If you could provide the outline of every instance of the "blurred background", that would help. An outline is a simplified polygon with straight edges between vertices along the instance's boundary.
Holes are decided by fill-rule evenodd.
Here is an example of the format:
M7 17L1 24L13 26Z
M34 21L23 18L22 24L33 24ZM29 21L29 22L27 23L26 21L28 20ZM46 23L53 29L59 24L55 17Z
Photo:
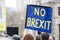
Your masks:
M51 35L56 39L54 40L59 40L60 36L60 0L0 0L0 6L2 6L6 8L6 25L7 29L6 27L6 33L11 36L15 34L20 35L22 37L27 33L31 33L34 37L38 35L38 31L30 30L25 29L25 25L26 13L27 5L31 4L34 5L48 6L53 8L53 15L52 13L53 19L52 17L53 22L52 29L52 33L49 35Z

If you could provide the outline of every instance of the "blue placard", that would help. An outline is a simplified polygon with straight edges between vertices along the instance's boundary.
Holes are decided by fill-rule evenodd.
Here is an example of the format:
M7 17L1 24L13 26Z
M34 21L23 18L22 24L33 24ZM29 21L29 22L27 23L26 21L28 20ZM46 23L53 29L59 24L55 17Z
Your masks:
M44 6L32 5L27 5L27 12L26 17L25 28L31 29L43 32L51 33L52 27L52 9L53 8Z

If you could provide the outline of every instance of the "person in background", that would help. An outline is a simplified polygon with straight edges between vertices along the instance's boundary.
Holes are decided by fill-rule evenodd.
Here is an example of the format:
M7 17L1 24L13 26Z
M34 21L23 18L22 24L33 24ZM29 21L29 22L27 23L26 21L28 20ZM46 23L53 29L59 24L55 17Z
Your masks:
M53 40L53 37L51 36L49 36L49 40Z
M51 37L54 39L52 40L55 40L55 37Z
M41 40L49 40L49 34L45 33L42 33L41 36Z
M30 34L26 34L23 39L24 40L34 40L34 37Z
M13 34L13 40L21 40L21 37L20 36L15 34L14 36Z
M40 36L36 36L36 40L41 40L41 37Z
M38 31L38 35L36 36L36 40L41 40L41 33L42 32Z

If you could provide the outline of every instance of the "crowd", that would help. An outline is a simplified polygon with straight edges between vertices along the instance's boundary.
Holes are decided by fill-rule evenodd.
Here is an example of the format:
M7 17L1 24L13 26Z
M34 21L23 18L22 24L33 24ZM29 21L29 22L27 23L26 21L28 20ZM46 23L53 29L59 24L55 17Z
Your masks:
M55 40L55 38L48 34L48 33L41 33L41 32L38 32L38 35L34 37L33 35L28 33L28 34L26 34L23 37L21 37L19 35L14 35L11 37L13 40ZM0 37L6 37L7 38L8 36L6 36L6 34L2 33L2 34L0 33L1 34ZM4 35L5 35L5 36Z
M36 39L35 40L53 40L53 37L52 36L48 36L50 35L46 33L42 33L40 36L36 36ZM22 39L25 40L34 40L34 38L31 34L26 34L24 38Z
M26 34L23 38L22 40L52 40L56 40L54 38L47 33L42 33L39 35L35 37L37 38L34 39L34 36L31 34ZM15 36L12 38L15 40L21 40L19 37Z

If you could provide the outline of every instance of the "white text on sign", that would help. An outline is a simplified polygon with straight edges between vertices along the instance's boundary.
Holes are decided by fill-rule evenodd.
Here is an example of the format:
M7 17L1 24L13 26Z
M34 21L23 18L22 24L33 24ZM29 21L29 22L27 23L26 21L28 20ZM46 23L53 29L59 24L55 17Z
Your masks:
M51 26L51 21L46 21L38 19L32 18L28 18L27 21L27 26L32 27L39 28L46 29L46 25L48 26L47 28L49 31L50 24ZM40 23L39 25L38 27L38 23ZM47 25L47 24L48 24L49 25Z
M42 20L33 18L28 17L27 20L27 26L30 27L40 28L44 29L48 29L49 30L51 23L52 22L47 20L46 22L46 20ZM36 9L38 8L34 8L34 15L36 15L44 17L46 13L45 9L43 8L39 9L41 8ZM43 12L42 13L42 11L43 11ZM47 26L47 27L46 28L46 26Z
M39 9L34 8L34 15L43 16L45 16L46 12L44 8L41 9L37 8ZM44 13L42 13L43 10Z

